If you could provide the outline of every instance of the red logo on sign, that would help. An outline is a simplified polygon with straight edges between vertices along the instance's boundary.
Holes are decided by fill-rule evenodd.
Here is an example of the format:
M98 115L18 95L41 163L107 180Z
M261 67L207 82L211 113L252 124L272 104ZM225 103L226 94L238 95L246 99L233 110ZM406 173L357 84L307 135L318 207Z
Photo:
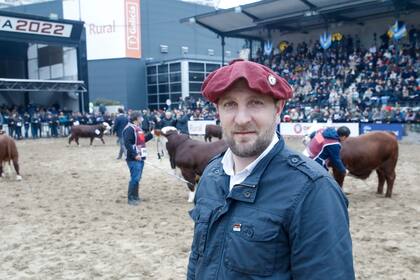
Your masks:
M128 57L139 58L140 56L140 17L139 0L125 0L126 8L126 53Z
M297 123L298 124L295 124L293 128L295 133L298 134L300 134L302 132L302 128L301 124Z

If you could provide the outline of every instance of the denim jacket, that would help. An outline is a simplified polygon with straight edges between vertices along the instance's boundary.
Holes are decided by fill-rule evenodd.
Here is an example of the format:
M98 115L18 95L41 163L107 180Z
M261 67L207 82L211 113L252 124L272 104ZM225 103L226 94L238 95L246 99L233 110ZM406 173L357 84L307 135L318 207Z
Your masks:
M192 280L230 279L279 279L330 279L351 280L355 278L353 267L352 248L347 207L348 201L335 181L320 165L286 148L280 135L280 140L272 150L257 165L252 172L242 183L237 185L229 193L229 176L224 173L221 162L222 156L213 159L206 168L197 189L194 208L189 213L195 224L193 241L189 261L187 279Z

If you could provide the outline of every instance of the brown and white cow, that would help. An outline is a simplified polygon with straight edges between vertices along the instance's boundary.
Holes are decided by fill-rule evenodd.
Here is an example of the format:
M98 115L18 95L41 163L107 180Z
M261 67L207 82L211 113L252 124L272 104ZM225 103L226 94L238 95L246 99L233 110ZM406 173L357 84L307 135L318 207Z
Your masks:
M102 142L104 145L103 135L109 131L110 131L110 127L108 123L104 122L103 123L96 125L75 125L71 127L71 134L69 137L68 144L70 145L73 139L77 143L75 144L79 145L79 138L90 138L90 144L91 146L94 139L95 138L99 138Z
M187 135L179 133L175 127L166 127L161 130L163 136L167 138L166 146L169 156L171 167L174 170L177 166L181 171L182 175L188 183L187 185L191 192L189 197L189 201L192 202L197 177L201 176L210 159L217 155L226 151L228 146L224 140L219 140L211 143L207 143L192 139Z
M378 182L377 193L382 195L385 180L387 184L387 188L385 196L390 198L392 195L393 187L396 176L395 170L398 158L398 142L395 135L391 132L386 132L379 131L369 133L356 137L350 137L342 142L341 159L352 176L361 179L367 179L373 170L375 170L378 176ZM345 175L333 168L333 173L336 180L341 187L343 185Z
M16 172L16 178L17 180L21 180L22 178L19 172L18 153L15 141L12 138L5 134L0 134L0 177L4 177L5 175L3 172L3 163L9 163L9 165L11 160L13 163L14 168Z

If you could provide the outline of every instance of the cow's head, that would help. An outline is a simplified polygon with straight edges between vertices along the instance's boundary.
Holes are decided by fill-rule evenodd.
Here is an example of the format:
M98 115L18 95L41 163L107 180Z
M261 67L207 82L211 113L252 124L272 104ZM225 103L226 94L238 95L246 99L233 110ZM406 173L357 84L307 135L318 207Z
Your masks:
M107 122L103 122L101 125L101 128L104 132L104 134L109 134L111 129L111 127Z
M170 140L169 140L168 136L176 134L177 135L179 134L178 130L174 127L172 126L168 126L161 129L161 134L167 138L168 138L168 142L166 144L166 148L168 152L169 156L170 164L171 164L171 168L174 169L176 168L175 157L176 152L176 148L178 144L177 142L173 142L174 139Z
M166 137L170 135L175 133L177 134L179 133L177 129L178 128L176 128L172 126L168 126L161 129L161 131L162 135Z

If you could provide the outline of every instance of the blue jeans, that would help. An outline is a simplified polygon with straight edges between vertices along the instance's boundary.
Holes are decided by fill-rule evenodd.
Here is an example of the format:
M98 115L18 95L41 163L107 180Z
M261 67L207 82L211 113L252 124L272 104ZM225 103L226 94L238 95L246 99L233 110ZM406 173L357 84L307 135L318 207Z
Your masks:
M31 127L31 131L32 137L33 139L38 138L38 126L36 124L32 124Z
M130 180L128 186L128 201L137 200L139 200L139 195L138 190L139 188L139 184L144 166L144 161L142 160L140 161L127 161L127 163L130 173Z

